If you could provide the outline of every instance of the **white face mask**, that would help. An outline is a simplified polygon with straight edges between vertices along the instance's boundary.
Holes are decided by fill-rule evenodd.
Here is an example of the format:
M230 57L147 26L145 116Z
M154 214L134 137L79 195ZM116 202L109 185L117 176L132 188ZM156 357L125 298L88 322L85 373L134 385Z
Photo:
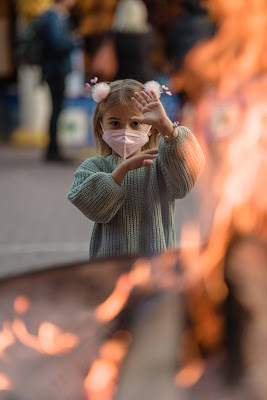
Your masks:
M140 131L128 129L118 129L104 130L102 123L100 122L103 132L102 138L112 149L124 159L128 158L132 154L146 144L149 140L148 132L149 132L152 126L151 125L147 131Z

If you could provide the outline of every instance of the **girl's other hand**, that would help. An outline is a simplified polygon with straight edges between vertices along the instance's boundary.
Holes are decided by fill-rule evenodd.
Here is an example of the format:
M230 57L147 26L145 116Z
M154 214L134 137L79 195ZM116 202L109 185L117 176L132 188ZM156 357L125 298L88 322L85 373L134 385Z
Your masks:
M158 150L159 149L155 148L154 149L150 149L137 154L127 159L120 164L111 174L115 182L119 185L120 185L127 173L128 172L135 169L138 169L144 166L148 166L153 164L153 161L156 157L157 152L158 154Z
M144 166L152 165L157 153L158 153L158 148L153 148L155 149L150 149L142 152L125 160L122 164L127 167L127 171L133 170L134 169L138 169Z

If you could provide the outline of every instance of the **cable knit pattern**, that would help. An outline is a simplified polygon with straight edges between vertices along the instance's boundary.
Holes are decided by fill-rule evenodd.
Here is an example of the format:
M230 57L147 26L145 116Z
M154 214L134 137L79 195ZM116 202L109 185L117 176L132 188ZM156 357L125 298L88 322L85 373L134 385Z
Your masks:
M175 228L174 224L175 204L175 199L185 197L193 187L204 165L204 155L195 137L187 127L178 127L179 135L171 143L160 138L158 154L152 165L128 172L121 185L116 184L111 175L112 171L124 160L120 157L111 155L92 158L84 161L74 174L74 180L67 197L84 215L95 222L90 245L90 259L99 259L125 255L128 256L141 254L148 255L165 250L175 245Z

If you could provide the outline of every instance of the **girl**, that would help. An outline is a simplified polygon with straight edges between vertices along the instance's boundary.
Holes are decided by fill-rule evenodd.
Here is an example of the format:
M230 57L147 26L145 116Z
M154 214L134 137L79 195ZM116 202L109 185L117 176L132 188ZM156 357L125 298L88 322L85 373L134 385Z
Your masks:
M92 90L92 97L98 103L94 115L94 133L103 155L88 159L75 171L74 180L67 197L88 218L95 221L90 247L90 259L97 259L122 256L148 255L174 247L175 243L175 229L174 225L175 199L185 197L193 187L203 167L204 155L195 137L190 130L170 121L159 98L161 89L160 85L153 80L144 84L131 79L113 81L109 84L105 83L96 84ZM158 141L158 132L162 137Z

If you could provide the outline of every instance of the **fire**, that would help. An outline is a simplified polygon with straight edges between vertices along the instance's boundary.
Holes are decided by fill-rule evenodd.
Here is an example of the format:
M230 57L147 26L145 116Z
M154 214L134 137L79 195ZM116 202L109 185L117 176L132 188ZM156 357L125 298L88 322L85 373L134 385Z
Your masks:
M125 331L119 331L112 338L102 345L99 352L99 358L93 362L93 363L84 382L84 387L89 400L112 400L116 389L116 384L119 374L119 367L126 355L128 347L131 341L131 335Z
M101 358L109 360L114 363L119 364L121 363L124 358L126 354L127 350L126 346L122 346L121 340L116 339L112 339L108 341L101 347L100 354Z
M22 320L18 319L15 319L12 324L12 329L18 340L26 346L34 349L40 352L42 352L42 350L39 342L37 337L29 333L25 324Z
M70 333L66 333L62 332L60 328L48 322L44 322L40 325L39 329L38 336L32 335L29 333L25 324L22 320L18 319L13 320L12 328L14 333L19 341L24 344L24 345L34 349L38 352L53 355L59 355L63 353L67 353L77 346L79 342L79 338L75 335Z
M20 295L22 296L18 296L14 301L13 307L17 314L23 314L27 312L29 310L31 303L28 297L26 296Z
M132 268L132 269L129 274L129 278L131 282L135 285L139 285L140 286L148 284L151 278L151 263L147 260L140 258L135 263Z
M199 226L195 223L184 223L181 230L180 247L180 257L183 264L185 268L190 268L194 265L196 260L199 258L200 248L201 243L200 236Z
M209 0L208 3L211 17L217 22L218 31L213 39L198 44L190 51L186 57L183 70L178 72L171 80L171 87L177 91L184 89L194 97L199 93L199 87L211 82L217 84L221 82L220 88L224 91L237 84L240 80L249 78L254 75L264 72L267 68L266 44L267 12L266 0L251 0L234 2L231 0ZM227 79L231 84L226 86L225 84ZM233 81L232 77L237 77L237 81Z
M128 300L130 294L134 286L138 286L147 285L150 279L151 273L151 266L149 261L142 259L138 259L133 266L129 273L125 273L120 276L117 281L114 289L110 296L101 304L96 308L95 312L95 316L99 321L103 322L107 322L115 318L123 308Z
M133 283L131 282L127 273L121 275L117 281L116 285L113 291L109 297L101 304L96 308L95 312L95 316L99 321L103 322L107 322L115 318L123 308L127 301L129 297L131 291L133 287Z
M199 380L203 374L205 370L205 366L204 362L200 360L195 360L197 361L192 361L192 362L181 369L177 374L175 378L175 384L178 386L182 387L187 388L196 384Z
M190 124L190 128L200 137L200 141L206 141L205 149L206 165L200 180L200 189L202 188L203 211L202 217L214 210L214 215L209 234L208 242L203 249L198 248L197 241L198 226L184 226L182 230L181 260L185 271L185 281L189 284L184 286L191 333L197 346L197 350L193 349L194 357L200 357L199 348L207 354L211 351L217 351L223 345L224 315L221 307L228 294L228 288L225 282L225 257L233 241L234 236L250 236L256 239L266 240L266 217L267 205L266 198L267 142L266 138L267 108L266 96L267 84L267 35L267 2L263 0L209 0L210 15L217 21L218 31L212 39L198 44L186 56L183 67L172 77L169 83L174 92L185 91L190 99L184 108L183 114ZM203 364L197 362L186 366L176 375L176 383L182 386L189 386L195 383L205 370ZM196 238L196 248L191 251L186 248L185 243L192 237ZM240 267L238 283L243 279L245 262ZM232 266L230 273L234 275L236 266ZM183 360L191 359L187 353ZM187 120L182 121L187 127ZM255 253L254 258L256 263L257 257ZM253 269L251 276L256 274ZM243 293L244 299L248 293ZM252 280L249 287L253 287Z
M13 333L12 334L10 323L6 321L6 322L3 323L3 328L1 332L0 330L0 355L1 357L5 349L13 345L14 341L15 341Z
M86 391L88 395L88 399L93 400L112 400L114 392L114 388L115 382L118 376L118 368L113 362L103 359L99 359L94 361L89 373L85 380L84 385Z
M43 351L47 354L53 355L57 355L62 353L66 353L70 351L78 345L79 341L78 337L71 333L65 333L61 331L61 329L49 322L43 322L39 328L38 337L40 345Z
M0 391L6 391L11 389L11 385L10 381L6 375L1 373L0 374Z

